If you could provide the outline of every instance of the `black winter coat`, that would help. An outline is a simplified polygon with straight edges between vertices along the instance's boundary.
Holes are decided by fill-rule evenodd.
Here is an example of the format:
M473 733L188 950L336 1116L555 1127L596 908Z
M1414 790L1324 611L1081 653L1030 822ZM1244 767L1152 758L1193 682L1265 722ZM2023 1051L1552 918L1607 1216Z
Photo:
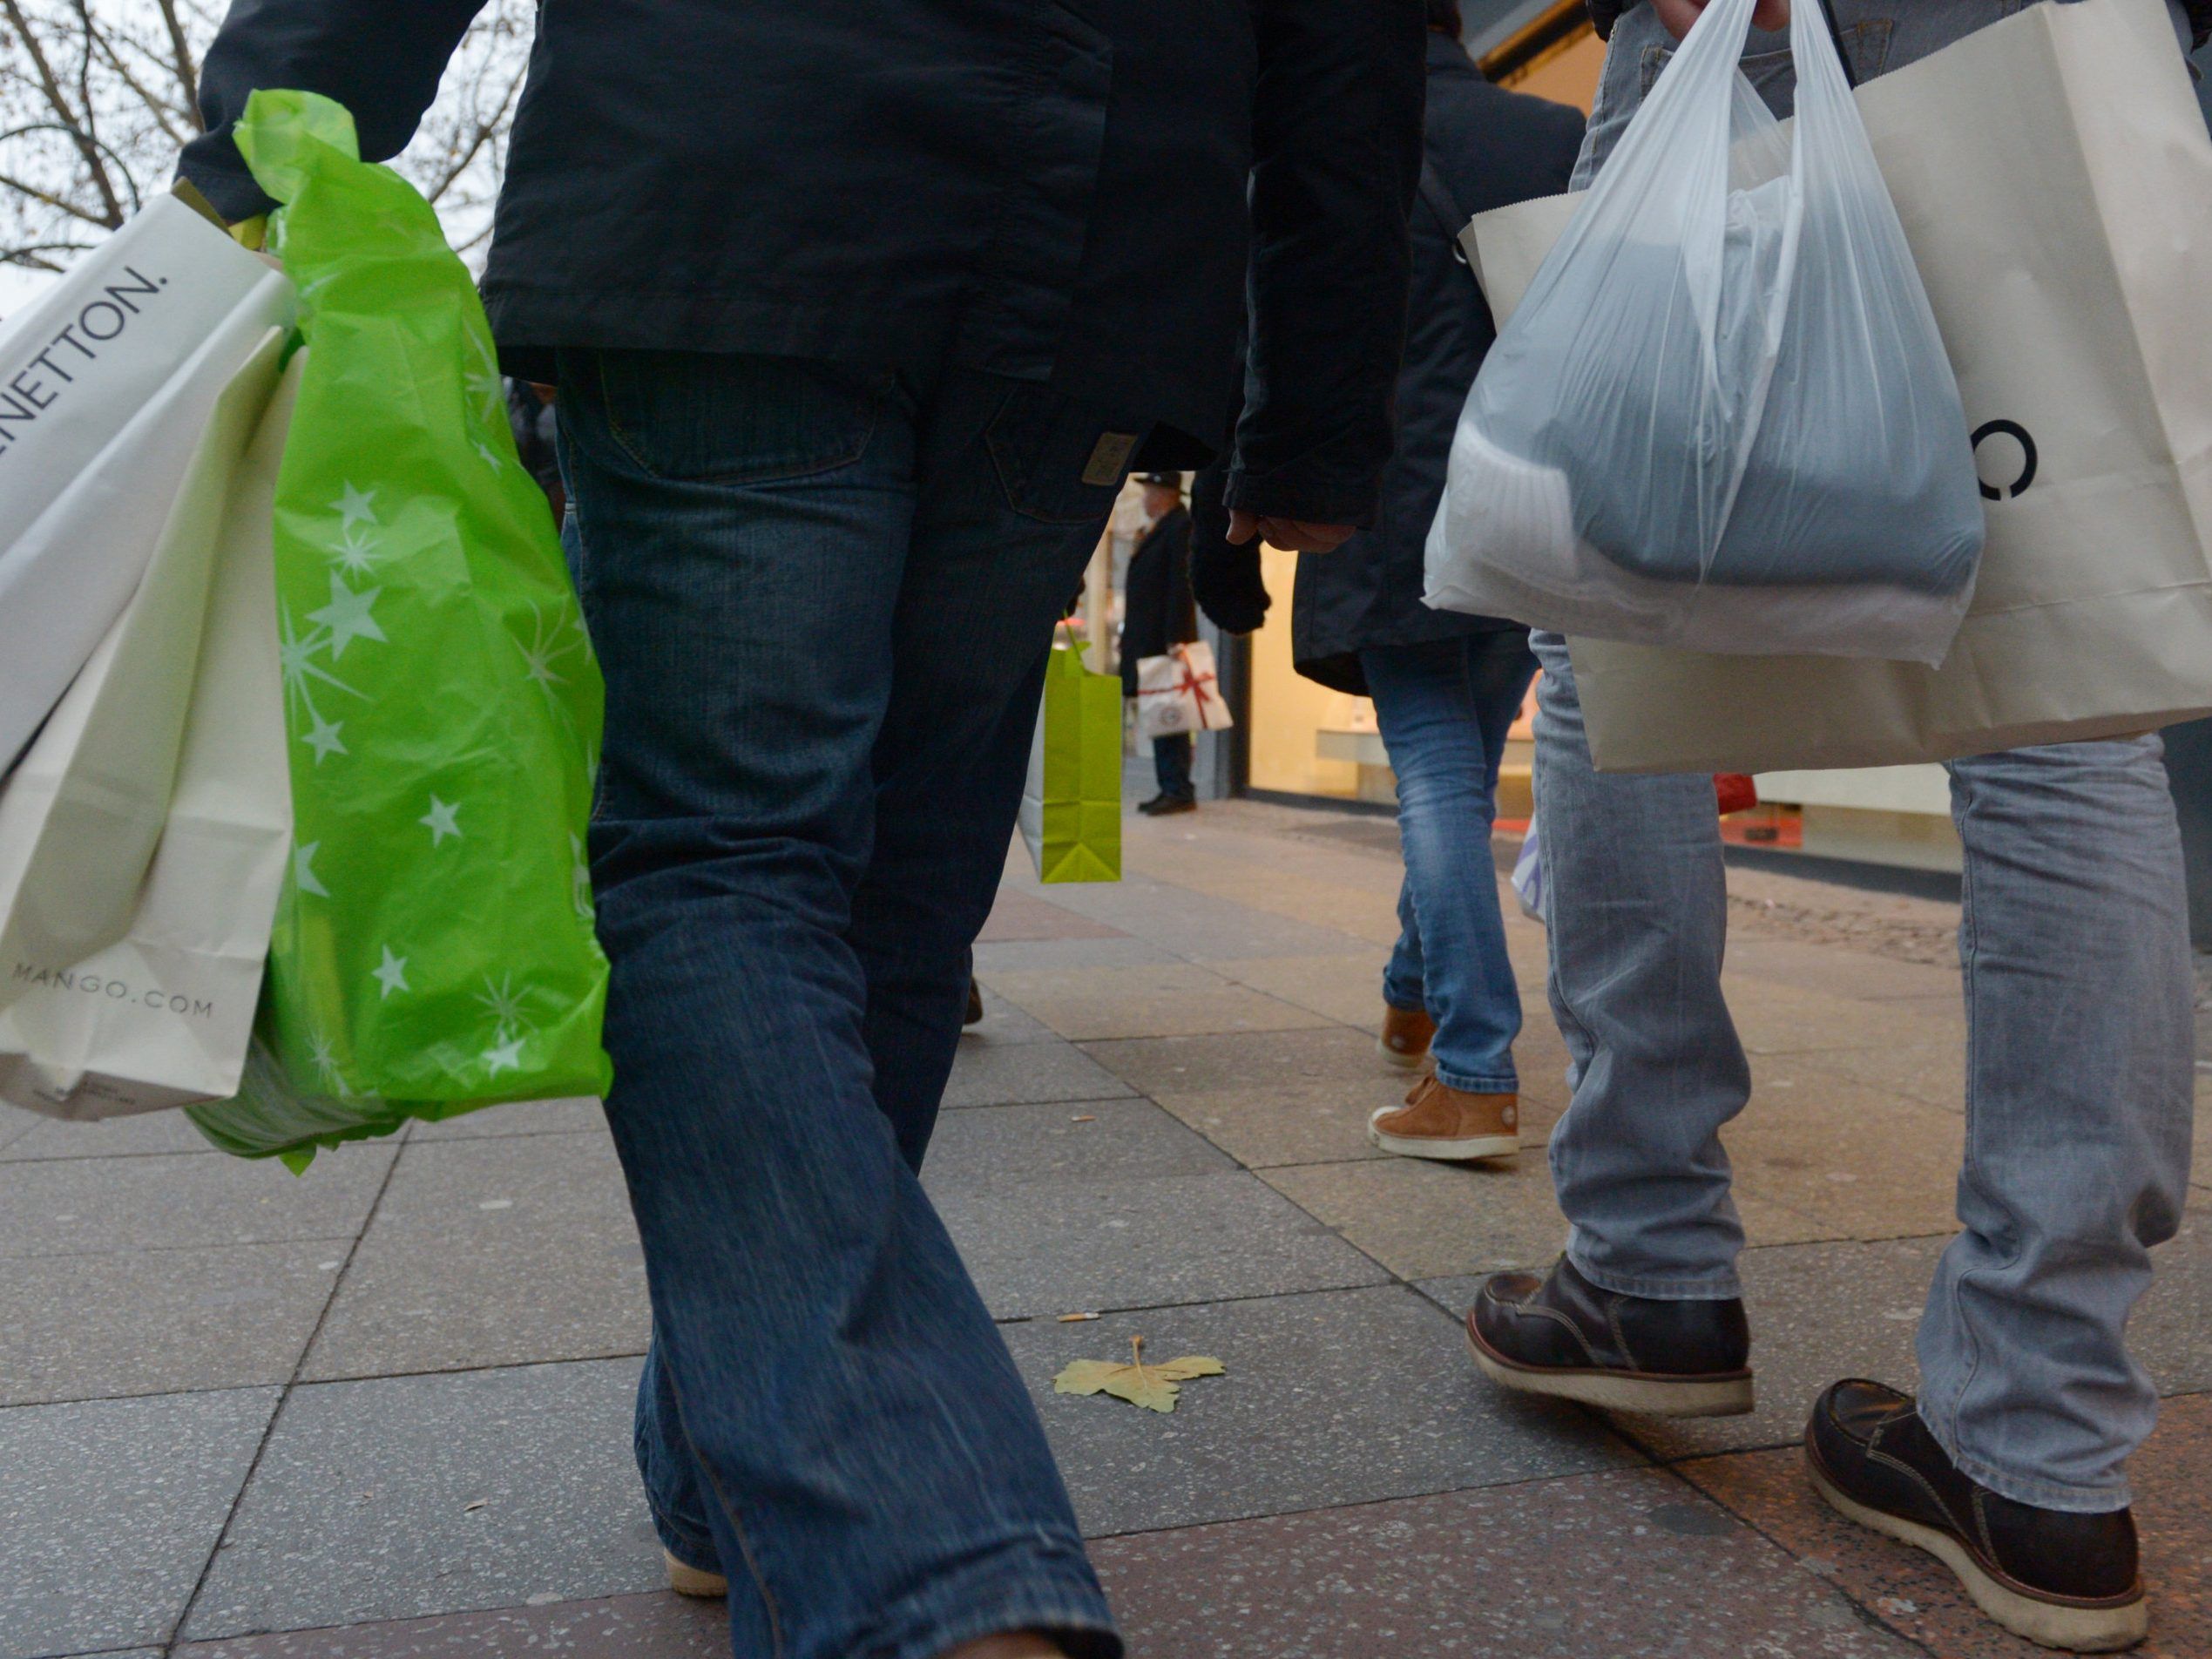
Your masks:
M1367 687L1356 654L1363 648L1444 640L1511 626L1498 620L1431 610L1421 602L1426 537L1443 491L1451 439L1465 396L1497 331L1478 283L1456 251L1456 235L1469 217L1494 207L1566 191L1582 138L1584 118L1573 108L1492 87L1456 40L1432 32L1428 54L1427 151L1451 207L1422 199L1411 219L1412 285L1407 346L1397 387L1397 448L1383 475L1377 523L1333 552L1299 558L1292 619L1294 657L1298 671L1331 687L1364 695Z
M1404 0L545 0L515 126L483 291L510 370L544 380L559 345L796 355L929 372L945 364L1053 383L1132 423L1138 467L1196 466L1237 433L1233 497L1254 511L1365 524L1390 444L1388 399L1404 323L1405 220L1418 174L1422 5ZM242 219L270 205L246 172L230 130L254 88L298 87L329 95L353 112L369 158L387 159L405 146L481 0L236 0L204 64L200 102L211 132L187 146L183 170L227 216ZM1248 252L1258 344L1241 399L1234 366L1246 318Z
M1178 507L1158 520L1134 550L1126 576L1124 622L1120 642L1120 670L1125 696L1137 696L1137 665L1143 658L1164 655L1171 644L1189 642L1198 637L1190 574L1192 519L1189 511Z

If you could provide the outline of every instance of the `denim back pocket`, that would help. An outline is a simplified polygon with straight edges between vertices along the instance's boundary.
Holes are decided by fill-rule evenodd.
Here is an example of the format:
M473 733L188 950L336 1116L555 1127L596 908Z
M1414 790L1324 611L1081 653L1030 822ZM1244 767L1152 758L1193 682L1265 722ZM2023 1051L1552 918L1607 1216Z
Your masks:
M890 386L890 372L806 359L747 355L602 349L569 357L586 366L570 388L631 464L650 477L666 481L737 484L764 483L808 477L849 464L866 452Z

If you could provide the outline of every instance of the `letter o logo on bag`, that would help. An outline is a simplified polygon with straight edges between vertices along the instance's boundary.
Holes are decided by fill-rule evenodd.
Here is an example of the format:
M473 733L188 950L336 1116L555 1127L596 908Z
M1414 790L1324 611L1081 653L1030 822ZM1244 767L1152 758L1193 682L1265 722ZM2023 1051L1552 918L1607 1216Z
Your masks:
M2039 466L2039 455L2036 444L2028 431L2018 423L2003 418L1989 421L1972 433L1972 444L1979 460L1985 440L1999 435L2012 437L2020 447L2022 456L2016 478L2008 485L2001 487L1981 479L1979 486L1983 498L1992 500L2019 497L2027 490L2035 478Z

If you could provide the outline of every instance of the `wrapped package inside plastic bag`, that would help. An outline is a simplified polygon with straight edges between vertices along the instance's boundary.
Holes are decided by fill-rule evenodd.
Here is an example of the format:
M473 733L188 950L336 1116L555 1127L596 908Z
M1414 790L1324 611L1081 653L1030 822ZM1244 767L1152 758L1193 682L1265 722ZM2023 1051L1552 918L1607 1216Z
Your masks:
M296 836L290 877L281 894L255 1046L238 1098L188 1112L226 1151L303 1161L316 1147L390 1131L408 1116L441 1118L496 1101L603 1094L610 1075L600 1038L608 968L596 942L584 842L602 717L603 686L544 495L517 459L490 332L472 282L423 198L393 171L359 161L352 121L341 106L309 93L258 91L250 98L238 141L260 184L283 204L272 229L301 295L307 355L274 504L280 646Z
M1486 358L1455 434L1446 493L1428 545L1428 603L1584 635L1754 654L1794 652L1940 662L1970 601L1984 532L1981 500L1958 390L1912 259L1817 6L1792 9L1797 116L1784 128L1737 70L1755 0L1715 0L1667 68Z

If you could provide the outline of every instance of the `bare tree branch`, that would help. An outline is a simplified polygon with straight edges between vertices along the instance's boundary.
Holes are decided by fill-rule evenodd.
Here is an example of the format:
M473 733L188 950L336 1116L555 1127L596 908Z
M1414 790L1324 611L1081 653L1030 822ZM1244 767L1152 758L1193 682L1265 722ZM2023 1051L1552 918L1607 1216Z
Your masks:
M107 173L105 163L91 133L80 125L81 114L71 107L47 57L24 12L20 0L0 0L0 10L5 13L35 71L41 89L56 116L73 137L78 151L101 195L110 226L119 226L123 220L120 200Z

